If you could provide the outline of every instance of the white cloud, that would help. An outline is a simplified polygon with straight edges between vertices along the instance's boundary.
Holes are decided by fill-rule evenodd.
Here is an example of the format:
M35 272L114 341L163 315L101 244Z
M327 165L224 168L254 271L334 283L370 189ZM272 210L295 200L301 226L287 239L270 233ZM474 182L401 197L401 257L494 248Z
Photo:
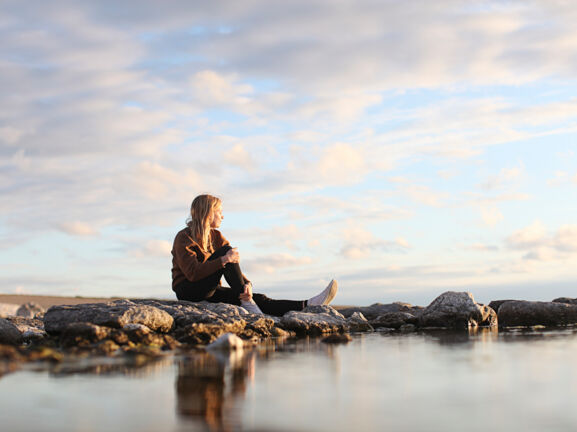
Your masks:
M130 246L129 253L134 256L139 258L148 257L160 257L165 258L169 260L171 255L172 245L171 243L165 240L149 240L141 247L132 249Z
M524 166L521 162L518 166L509 168L505 168L501 169L498 175L490 177L482 186L488 190L493 190L502 188L510 185L514 182L521 177L524 171Z
M288 253L279 253L275 254L243 260L241 264L244 273L246 269L247 274L261 272L267 274L272 274L286 268L296 268L309 265L309 264L313 263L313 258L306 256L295 256Z
M63 222L58 225L58 229L70 235L77 236L93 236L98 234L98 230L93 226L87 223L82 222L78 221L73 221L71 222Z
M406 239L399 237L392 241L386 241L378 238L369 231L361 227L350 226L344 230L343 237L345 242L339 253L345 258L353 260L368 258L372 255L379 254L383 252L390 253L402 253L407 251L411 247Z

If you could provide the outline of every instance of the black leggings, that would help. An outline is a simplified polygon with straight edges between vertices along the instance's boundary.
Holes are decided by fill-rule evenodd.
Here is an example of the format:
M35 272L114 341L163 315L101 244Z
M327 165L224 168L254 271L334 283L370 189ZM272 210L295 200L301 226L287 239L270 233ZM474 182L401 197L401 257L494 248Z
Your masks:
M244 292L244 278L238 263L227 263L225 267L210 275L204 278L194 282L186 280L173 288L178 300L186 300L196 302L204 300L215 303L219 302L237 305L241 304L239 295ZM262 294L253 293L253 298L255 302L264 313L269 315L282 316L287 312L292 310L301 311L306 305L306 301L278 300L273 300ZM211 255L207 260L213 260L224 256L232 247L227 245L220 248ZM221 286L220 282L223 275L231 288Z

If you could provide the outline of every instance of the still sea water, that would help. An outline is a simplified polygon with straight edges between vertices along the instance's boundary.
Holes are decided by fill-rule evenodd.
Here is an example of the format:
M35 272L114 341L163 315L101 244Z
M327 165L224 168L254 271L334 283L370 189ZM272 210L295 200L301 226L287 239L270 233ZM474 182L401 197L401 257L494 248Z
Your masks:
M416 333L404 335L374 333L357 335L347 345L328 345L317 339L275 341L235 355L200 352L166 356L159 360L140 365L108 359L94 359L56 365L30 365L0 377L0 430L4 432L21 431L139 431L489 431L577 431L577 328L553 331L539 330Z

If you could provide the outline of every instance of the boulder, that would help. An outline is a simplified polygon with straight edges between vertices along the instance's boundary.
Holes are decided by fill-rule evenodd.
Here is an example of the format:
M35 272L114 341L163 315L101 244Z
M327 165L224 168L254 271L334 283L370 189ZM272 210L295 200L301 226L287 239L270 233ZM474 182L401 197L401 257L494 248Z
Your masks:
M46 337L47 335L44 329L44 325L42 320L34 318L26 318L18 316L6 317L6 320L10 322L17 328L20 333L22 337L23 341L40 341Z
M319 334L341 332L349 331L349 327L346 319L338 312L330 306L313 306L305 308L303 311L291 311L285 314L281 319L281 324L284 329L295 332L299 334Z
M392 328L398 329L405 324L416 324L419 319L412 314L407 312L390 312L379 316L369 322L375 328L383 327Z
M239 306L221 303L178 301L165 300L167 301L144 299L134 299L130 301L138 305L154 307L168 313L174 320L175 328L182 328L194 323L227 324L233 324L236 322L243 322L249 316L245 310Z
M27 303L23 304L17 309L16 314L18 316L26 318L33 318L40 314L44 313L44 308L36 303L32 302Z
M406 312L411 313L414 315L419 315L423 308L419 306L412 306L411 304L400 302L394 302L396 303L386 304L376 303L369 306L361 307L352 307L340 309L339 312L346 318L350 317L353 313L358 312L362 313L366 319L370 321L385 313L396 312Z
M0 344L16 345L22 343L22 337L21 333L16 326L6 319L0 318Z
M508 300L494 300L490 302L488 306L491 308L498 314L498 311L501 305L506 302L513 301L517 301L515 300L510 299Z
M562 297L561 298L557 298L553 300L553 302L560 303L564 303L568 304L577 305L577 300L576 298L572 298Z
M165 311L155 307L146 305L139 304L126 300L119 300L114 302L86 304L53 306L47 310L44 316L44 322L45 330L51 334L57 334L64 330L70 323L79 322L86 322L101 326L116 328L121 328L128 324L144 324L152 330L160 332L167 332L172 329L174 322L173 317Z
M347 323L351 332L370 332L375 331L373 327L364 316L361 312L354 312L351 316L347 318Z
M533 326L537 325L550 326L562 326L577 323L577 305L558 302L517 301L510 301L502 304L499 309L499 325L503 327L516 326Z
M438 327L458 329L465 329L470 327L483 326L497 326L497 315L494 310L489 307L476 303L471 293L467 292L445 292L439 296L428 306L423 311L419 318L419 327Z

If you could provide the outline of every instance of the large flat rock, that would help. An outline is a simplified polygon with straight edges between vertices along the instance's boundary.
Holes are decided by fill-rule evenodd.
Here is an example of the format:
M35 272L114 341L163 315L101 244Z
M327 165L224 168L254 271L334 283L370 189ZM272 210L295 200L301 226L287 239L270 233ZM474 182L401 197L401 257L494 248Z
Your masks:
M46 311L44 318L44 324L46 332L51 333L59 333L65 329L70 323L83 322L114 328L121 328L128 324L142 324L154 331L161 332L167 332L171 330L174 324L174 320L172 316L166 312L158 308L152 306L139 304L126 300L113 301L115 302L86 304L53 306Z
M577 305L565 303L555 302L519 301L509 301L500 305L498 314L499 320L499 325L503 327L516 326L533 326L537 325L550 326L562 326L577 323Z

